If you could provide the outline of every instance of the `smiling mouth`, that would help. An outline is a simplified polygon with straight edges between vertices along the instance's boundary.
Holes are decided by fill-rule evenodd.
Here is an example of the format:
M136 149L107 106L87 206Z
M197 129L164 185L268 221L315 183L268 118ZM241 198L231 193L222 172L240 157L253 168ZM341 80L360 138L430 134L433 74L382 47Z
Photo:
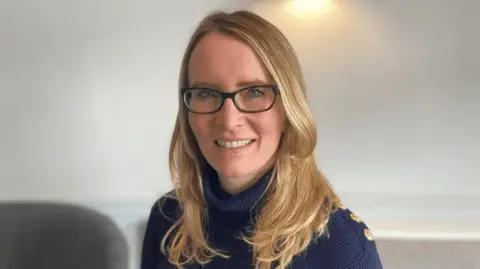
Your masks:
M214 141L217 146L224 148L238 148L246 146L256 141L257 140L251 139L249 140L242 140L234 141L216 140Z

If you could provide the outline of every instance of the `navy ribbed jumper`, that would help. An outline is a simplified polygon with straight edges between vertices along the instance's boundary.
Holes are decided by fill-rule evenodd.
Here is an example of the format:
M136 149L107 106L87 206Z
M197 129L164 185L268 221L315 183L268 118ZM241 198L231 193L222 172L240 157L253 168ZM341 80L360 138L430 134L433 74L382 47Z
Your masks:
M216 248L227 252L230 258L215 257L211 262L203 266L192 264L185 267L187 269L245 269L254 268L252 254L247 244L239 238L239 234L248 232L255 220L255 213L261 205L262 195L268 183L269 174L265 175L247 190L235 195L230 195L222 190L215 172L205 175L203 181L205 198L208 205L208 213L207 233L209 242ZM341 207L332 213L327 227L328 235L323 236L312 242L303 253L294 257L290 269L383 269L376 245L366 224L355 214L345 207ZM160 251L160 243L165 233L171 226L178 213L178 202L170 198L161 198L162 203L156 202L151 210L144 237L141 259L141 269L176 269ZM164 215L159 211L161 205ZM319 203L323 200L319 197Z

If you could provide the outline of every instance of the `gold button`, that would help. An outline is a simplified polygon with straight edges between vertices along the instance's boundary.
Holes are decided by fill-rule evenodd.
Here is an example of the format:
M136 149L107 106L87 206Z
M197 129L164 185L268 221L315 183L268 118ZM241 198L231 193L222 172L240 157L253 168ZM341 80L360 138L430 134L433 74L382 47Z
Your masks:
M374 239L373 236L373 235L370 230L366 228L365 230L364 228L364 234L367 239L371 241Z
M362 221L360 217L354 213L351 213L350 216L353 220L359 223Z

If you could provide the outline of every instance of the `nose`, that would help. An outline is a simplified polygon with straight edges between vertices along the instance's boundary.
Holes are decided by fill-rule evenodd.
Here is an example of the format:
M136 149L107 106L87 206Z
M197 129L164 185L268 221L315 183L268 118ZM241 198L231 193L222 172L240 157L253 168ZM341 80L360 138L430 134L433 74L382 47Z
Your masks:
M226 99L224 103L222 108L216 114L216 124L220 126L225 130L232 130L239 126L241 126L243 122L243 119L242 112L237 109L237 108L231 99Z

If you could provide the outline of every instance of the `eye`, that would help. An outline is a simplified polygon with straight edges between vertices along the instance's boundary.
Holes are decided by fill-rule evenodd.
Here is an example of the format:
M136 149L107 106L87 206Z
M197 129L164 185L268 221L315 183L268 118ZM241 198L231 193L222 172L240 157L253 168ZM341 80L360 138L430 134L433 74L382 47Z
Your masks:
M212 95L212 93L210 91L206 90L200 90L198 94L200 97L207 97Z
M248 90L248 94L252 97L260 97L265 95L263 94L265 94L263 90L258 88L253 88Z
M218 95L214 92L209 90L199 89L197 89L193 91L194 98L202 99L203 98L215 97Z

